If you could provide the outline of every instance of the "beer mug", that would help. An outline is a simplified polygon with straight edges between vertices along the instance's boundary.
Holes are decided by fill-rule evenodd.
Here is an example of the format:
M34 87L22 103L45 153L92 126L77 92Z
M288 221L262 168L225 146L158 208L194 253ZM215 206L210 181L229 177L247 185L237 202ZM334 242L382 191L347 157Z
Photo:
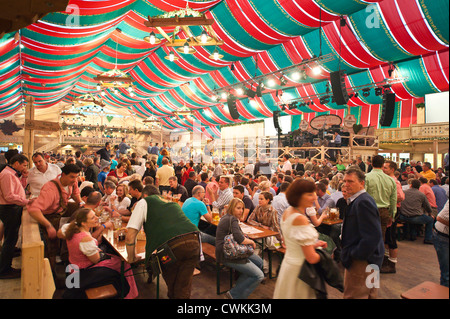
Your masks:
M101 219L102 223L106 223L109 219L110 215L109 217L109 212L105 210L101 213Z
M219 211L215 206L212 211L212 215L213 221L218 222L220 219Z
M331 207L329 216L330 220L336 220L338 216L337 211L337 209L336 208L332 208Z
M114 228L115 230L119 230L122 226L122 219L119 217L115 218L114 219Z

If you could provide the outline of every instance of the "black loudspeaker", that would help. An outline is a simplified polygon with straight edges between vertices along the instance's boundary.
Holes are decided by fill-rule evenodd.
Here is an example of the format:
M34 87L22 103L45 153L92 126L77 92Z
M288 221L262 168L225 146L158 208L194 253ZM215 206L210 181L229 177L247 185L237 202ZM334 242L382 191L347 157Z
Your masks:
M382 112L380 118L380 125L383 126L391 126L394 116L396 107L395 100L396 96L395 93L384 93L383 96Z
M237 110L236 101L236 97L232 95L229 95L227 99L227 103L230 114L232 118L232 119L236 120L239 119L240 115Z
M274 110L273 115L274 126L278 133L279 134L281 134L282 130L279 122L279 117L280 111L275 111Z
M333 96L336 104L339 105L345 105L347 104L349 100L349 96L345 85L345 76L344 72L342 70L330 73L330 80L332 88Z

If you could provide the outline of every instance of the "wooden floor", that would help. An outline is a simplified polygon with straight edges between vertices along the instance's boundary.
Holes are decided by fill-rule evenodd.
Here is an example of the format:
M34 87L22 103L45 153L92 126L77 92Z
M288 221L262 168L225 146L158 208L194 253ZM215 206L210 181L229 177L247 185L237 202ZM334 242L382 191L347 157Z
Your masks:
M436 253L433 245L424 245L422 237L418 237L416 241L398 241L399 248L397 270L397 274L381 274L381 286L379 290L379 299L400 299L401 293L425 281L429 281L439 283L440 273L439 266ZM201 274L194 276L191 299L223 299L222 295L216 295L216 275L214 266L210 263L204 261L201 265ZM16 299L20 298L20 279L0 280L0 299ZM156 283L147 284L148 275L139 274L135 277L139 292L139 299L154 299L156 296ZM264 284L261 284L248 299L271 299L273 294L276 279L267 279ZM328 288L329 299L342 299L342 293L333 288ZM160 299L167 299L167 290L163 280L161 278ZM226 289L228 282L228 273L222 272L222 289ZM20 267L20 257L14 259L14 267ZM59 299L61 295L61 289L55 292L54 298ZM278 263L278 258L274 258L274 265Z

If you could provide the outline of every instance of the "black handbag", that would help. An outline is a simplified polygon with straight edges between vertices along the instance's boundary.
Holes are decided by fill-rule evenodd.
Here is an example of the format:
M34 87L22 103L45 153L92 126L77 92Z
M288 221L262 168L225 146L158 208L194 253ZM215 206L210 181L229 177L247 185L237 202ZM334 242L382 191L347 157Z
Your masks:
M311 264L305 260L301 268L298 278L310 286L316 293L317 299L327 299L327 294L326 283L342 292L343 292L343 279L339 269L336 263L331 256L327 252L317 248L316 251L320 256L320 261L316 264Z

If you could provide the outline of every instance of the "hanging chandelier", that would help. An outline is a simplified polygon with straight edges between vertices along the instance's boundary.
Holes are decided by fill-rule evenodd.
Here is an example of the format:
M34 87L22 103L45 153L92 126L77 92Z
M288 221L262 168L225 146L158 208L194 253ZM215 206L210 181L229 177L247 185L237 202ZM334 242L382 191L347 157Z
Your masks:
M127 89L130 94L132 93L135 86L133 84L134 81L132 77L119 69L118 70L117 63L118 39L118 34L122 32L120 28L116 28L115 32L116 38L115 63L115 67L112 69L102 73L93 79L98 82L97 85L97 90L99 91L103 88L109 88L113 89L117 92L117 88L123 88Z
M182 119L179 117L185 117L190 116L192 115L192 111L186 106L185 105L172 113L180 119Z
M84 104L91 103L102 107L106 105L105 104L103 100L95 96L91 93L88 93L72 99L73 102L76 102Z
M148 21L144 21L145 26L152 28L151 34L143 39L151 44L159 44L162 40L157 38L154 29L168 42L164 44L168 47L172 47L178 52L184 54L194 54L196 51L195 47L200 46L219 46L223 44L223 41L219 40L212 27L215 19L209 19L203 14L195 10L191 9L187 6L186 9L177 10L153 17L148 16ZM191 32L190 26L198 26L202 28L201 34L196 36ZM173 61L178 59L171 50L166 59ZM176 36L182 29L187 38L176 38ZM173 33L171 36L166 32ZM174 30L170 32L168 30Z

